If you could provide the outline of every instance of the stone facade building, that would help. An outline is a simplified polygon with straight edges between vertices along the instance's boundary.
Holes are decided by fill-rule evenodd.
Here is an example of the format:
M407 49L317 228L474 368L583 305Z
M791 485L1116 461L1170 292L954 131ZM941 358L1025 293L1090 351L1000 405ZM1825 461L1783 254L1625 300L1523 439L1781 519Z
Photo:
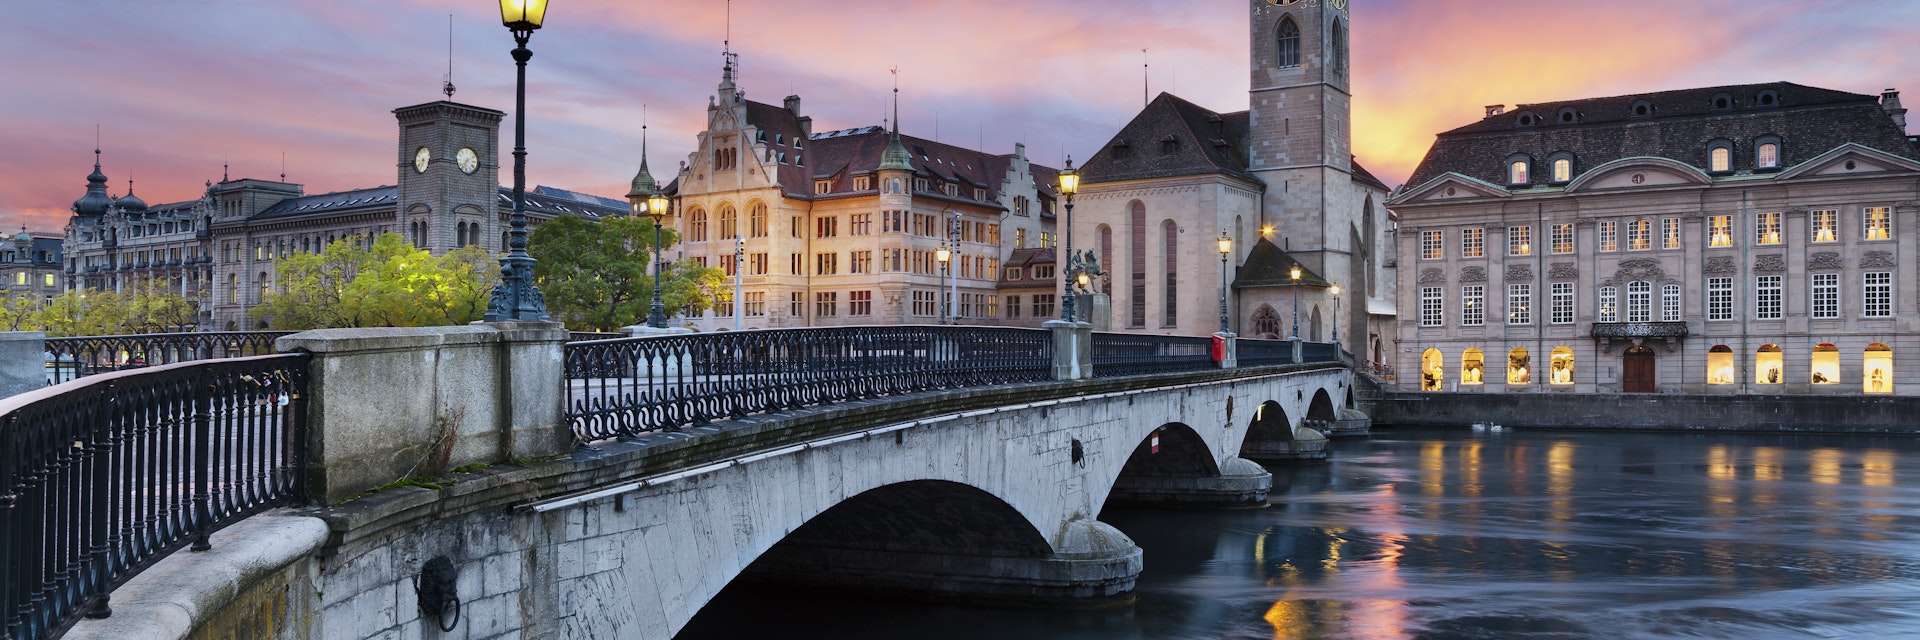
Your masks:
M149 206L131 192L117 198L110 196L98 156L84 196L74 203L64 242L65 261L63 289L125 290L159 281L198 305L201 330L257 329L261 324L247 313L274 289L275 261L294 254L316 252L338 239L368 244L380 233L395 232L436 254L471 244L496 252L504 251L511 208L511 189L498 185L499 129L504 113L445 100L397 109L396 184L325 194L306 194L301 185L279 180L223 177L218 183L209 182L199 200ZM562 214L597 219L626 213L623 201L538 186L525 194L530 225Z
M1914 283L1920 276L1920 157L1895 91L1876 97L1779 82L1490 108L1482 120L1441 134L1408 183L1387 203L1400 215L1399 262L1404 268L1397 364L1402 388L1461 392L1912 393L1920 390L1920 311Z
M27 295L43 304L62 292L62 245L60 237L30 233L23 227L19 233L0 242L0 294L9 297Z
M1094 249L1108 275L1101 287L1111 294L1111 328L1177 335L1208 335L1220 329L1221 279L1230 282L1229 325L1241 337L1279 339L1295 334L1308 341L1331 341L1336 326L1345 350L1370 357L1392 339L1395 289L1386 187L1351 156L1349 18L1344 1L1286 3L1251 0L1249 110L1218 113L1169 94L1161 94L1085 163L1073 224L1075 250ZM1225 275L1216 242L1224 232L1233 241ZM1331 286L1343 288L1337 316ZM1297 284L1289 273L1296 264L1303 272Z
M695 148L666 189L676 201L673 225L681 235L678 256L723 269L741 288L739 311L724 307L675 320L701 331L876 324L932 324L952 315L962 324L1039 326L1044 294L1000 292L1003 268L1020 249L1047 246L1052 237L1055 170L1029 162L1022 144L1011 154L998 155L903 135L876 125L817 133L795 95L776 105L750 101L735 82L730 58ZM1022 269L1023 287L1037 284L1032 269ZM949 264L936 259L942 246L951 251ZM643 168L635 186L652 181Z

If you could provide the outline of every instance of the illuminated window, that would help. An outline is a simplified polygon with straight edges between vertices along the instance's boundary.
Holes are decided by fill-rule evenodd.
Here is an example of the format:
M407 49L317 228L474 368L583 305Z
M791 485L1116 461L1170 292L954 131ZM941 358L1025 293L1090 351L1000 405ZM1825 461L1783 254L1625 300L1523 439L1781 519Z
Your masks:
M1421 387L1423 391L1440 391L1445 377L1443 354L1437 349L1430 348L1423 351L1421 359Z
M1862 209L1863 235L1866 240L1887 240L1892 238L1891 211L1890 207L1868 207Z
M718 215L718 232L716 236L719 239L730 239L738 237L737 222L737 215L735 209L730 205L723 204Z
M1481 350L1476 348L1469 348L1464 351L1462 359L1461 384L1466 385L1484 385L1484 358Z
M1709 217L1709 247L1731 247L1731 215L1715 215Z
M1811 317L1817 319L1834 319L1840 317L1839 306L1839 274L1831 273L1819 273L1811 275L1810 296L1812 305Z
M1550 323L1555 324L1572 324L1575 318L1574 299L1574 283L1551 283L1550 295L1551 299L1551 310Z
M1528 162L1522 160L1515 160L1510 163L1509 168L1509 184L1514 185L1525 185L1530 183Z
M1863 291L1862 302L1862 316L1869 318L1887 318L1892 317L1893 300L1892 302L1892 272L1868 272L1862 274Z
M1469 228L1461 230L1462 250L1461 257L1473 258L1484 257L1484 228Z
M1812 242L1819 243L1837 242L1837 210L1816 210L1811 211Z
M1600 250L1605 252L1618 251L1618 230L1616 221L1601 221L1598 227Z
M1507 372L1507 384L1531 384L1530 357L1526 348L1512 348L1509 353Z
M1556 224L1551 226L1552 254L1570 254L1575 252L1574 224Z
M1757 214L1755 242L1761 245L1777 245L1783 242L1781 231L1781 213L1774 212Z
M1784 364L1782 351L1777 345L1768 344L1761 347L1756 353L1755 360L1756 367L1754 383L1761 385L1776 385L1784 383Z
M1443 289L1439 287L1422 287L1420 291L1421 309L1420 326L1427 327L1433 327L1444 326L1444 296Z
M703 209L695 208L688 214L688 241L697 242L703 242L707 240L707 214Z
M1840 384L1840 371L1839 352L1835 344L1823 343L1815 347L1812 353L1810 376L1811 383L1817 385Z
M1893 389L1893 368L1892 353L1888 346L1882 343L1873 343L1868 346L1864 353L1863 374L1863 390L1868 393L1891 393Z
M1709 171L1717 173L1731 171L1731 148L1726 146L1717 146L1710 150L1710 156Z
M1573 385L1574 361L1574 355L1571 349L1563 346L1553 348L1550 357L1550 384L1559 385Z
M769 233L768 214L767 206L763 203L754 203L750 211L750 236L756 238L767 237Z
M1629 250L1638 251L1650 250L1651 246L1651 222L1643 219L1627 222Z
M1531 284L1509 284L1507 296L1508 325L1531 325Z
M1461 325L1466 326L1482 326L1484 323L1485 285L1468 285L1462 287L1462 318Z
M1681 248L1681 220L1678 218L1664 218L1662 224L1662 248L1668 250Z
M1443 245L1444 237L1442 231L1423 231L1421 235L1421 258L1427 260L1436 260L1444 258L1444 249Z
M1779 167L1779 147L1778 143L1769 142L1758 145L1756 152L1756 167L1762 169L1771 169Z
M1725 345L1716 345L1709 349L1707 361L1708 384L1715 385L1731 385L1736 383L1736 375L1733 350Z
M1652 287L1651 283L1646 281L1635 281L1629 283L1627 289L1627 322L1651 322Z
M1510 226L1507 230L1509 246L1509 256L1524 256L1531 255L1531 226Z
M1755 318L1765 320L1782 318L1783 308L1783 276L1759 276L1756 280L1755 311Z
M1552 161L1552 181L1556 183L1565 183L1571 180L1572 167L1571 160L1566 158L1559 158Z
M1599 288L1599 300L1597 321L1604 323L1618 322L1618 291L1616 287L1607 286Z

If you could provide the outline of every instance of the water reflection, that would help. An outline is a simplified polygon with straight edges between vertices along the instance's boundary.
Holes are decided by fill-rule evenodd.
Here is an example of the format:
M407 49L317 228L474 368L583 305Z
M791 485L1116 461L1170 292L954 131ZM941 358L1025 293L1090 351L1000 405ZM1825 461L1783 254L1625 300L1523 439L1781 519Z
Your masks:
M1101 514L1145 548L1146 566L1135 606L1092 612L1029 611L887 603L788 593L725 600L711 607L726 624L710 624L685 637L1114 639L1431 638L1899 637L1920 626L1920 442L1900 439L1666 434L1475 434L1463 432L1387 432L1369 441L1337 443L1333 464L1277 471L1273 508L1253 511L1111 511Z

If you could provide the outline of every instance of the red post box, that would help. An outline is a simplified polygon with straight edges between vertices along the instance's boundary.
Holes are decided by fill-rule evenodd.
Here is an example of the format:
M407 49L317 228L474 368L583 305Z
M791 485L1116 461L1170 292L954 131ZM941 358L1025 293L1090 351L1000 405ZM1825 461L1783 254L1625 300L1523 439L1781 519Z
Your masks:
M1212 362L1223 362L1226 357L1226 342L1224 337L1219 335L1211 336L1210 354Z

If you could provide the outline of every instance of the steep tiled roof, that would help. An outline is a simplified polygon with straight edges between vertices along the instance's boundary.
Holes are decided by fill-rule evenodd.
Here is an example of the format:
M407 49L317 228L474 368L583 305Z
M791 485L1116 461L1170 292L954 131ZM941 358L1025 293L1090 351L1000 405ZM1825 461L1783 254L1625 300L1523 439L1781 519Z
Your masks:
M1378 189L1382 191L1391 191L1391 189L1366 169L1355 158L1350 162L1353 169L1352 177L1354 181L1366 186L1370 186Z
M766 144L773 156L770 160L763 159L766 163L777 167L777 174L781 184L792 195L807 195L813 192L813 172L811 168L816 165L813 148L810 142L803 143L804 133L798 116L784 107L746 100L748 123L764 132Z
M397 205L397 186L382 186L373 188L299 197L282 201L252 217L254 221L333 214L365 210L391 209ZM626 202L543 186L537 186L525 194L528 213L536 215L571 215L596 220L604 216L624 214L627 210ZM510 212L512 204L512 189L500 186L496 203L497 211Z
M251 220L257 221L336 213L364 209L393 208L397 197L397 186L381 186L372 188L298 197L284 200L251 217Z
M1236 289L1282 286L1292 286L1291 267L1299 263L1303 271L1300 285L1323 287L1330 286L1325 279L1297 261L1265 237L1261 237L1250 251L1246 260L1242 265L1232 285Z
M833 180L833 197L851 193L851 176L870 174L879 166L891 134L882 127L869 126L814 134L808 144L807 162L812 173L804 184L804 192L796 190L794 185L787 185L790 197L814 198L811 179ZM911 163L916 175L961 185L959 200L975 202L972 191L976 187L986 189L986 203L997 203L1000 199L1009 159L979 151L910 136L901 135L903 145L911 156ZM1055 175L1051 169L1032 164L1032 171L1037 181L1043 176L1050 180ZM949 198L930 183L930 191L916 191L918 197Z
M1084 183L1094 183L1220 173L1255 181L1248 171L1247 150L1250 115L1246 110L1222 115L1168 93L1162 93L1156 98L1106 144L1100 152L1087 159L1081 171Z
M1735 142L1734 170L1753 170L1751 146L1756 138L1770 135L1782 137L1781 168L1789 168L1850 141L1903 157L1916 158L1915 148L1881 108L1876 97L1781 82L1703 88L1515 106L1512 110L1442 133L1408 183L1419 185L1445 173L1455 172L1497 184L1505 184L1503 162L1513 154L1526 154L1542 164L1557 151L1575 155L1575 173L1620 158L1651 156L1672 159L1706 169L1707 144L1716 138ZM1719 97L1728 98L1726 108L1715 106ZM1647 115L1635 115L1636 106L1646 106Z

